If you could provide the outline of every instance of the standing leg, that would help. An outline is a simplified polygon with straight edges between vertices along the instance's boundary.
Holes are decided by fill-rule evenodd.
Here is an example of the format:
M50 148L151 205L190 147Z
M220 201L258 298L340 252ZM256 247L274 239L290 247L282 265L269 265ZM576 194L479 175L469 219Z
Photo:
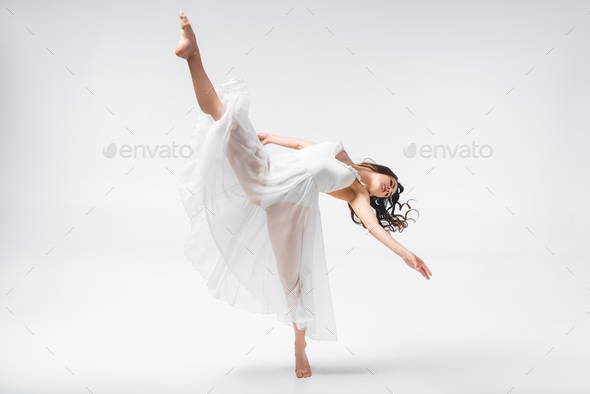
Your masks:
M305 352L305 348L307 345L305 339L305 329L301 330L298 330L295 323L293 322L295 333L295 347L296 367L295 371L298 378L305 377L310 377L312 373L309 362L307 356Z
M287 301L287 308L294 322L299 299L301 295L300 280L300 270L302 254L302 242L306 207L290 202L278 202L266 208L268 231L276 261L278 273ZM306 344L305 337L305 329L299 330L293 321L295 333L295 340L296 374L298 378L311 376L311 369L305 351Z
M179 13L181 25L181 32L180 39L175 50L175 54L180 57L187 60L191 74L193 85L200 108L203 112L212 116L215 121L220 119L223 106L216 93L204 69L201 59L201 55L197 44L195 35L188 19L182 11Z

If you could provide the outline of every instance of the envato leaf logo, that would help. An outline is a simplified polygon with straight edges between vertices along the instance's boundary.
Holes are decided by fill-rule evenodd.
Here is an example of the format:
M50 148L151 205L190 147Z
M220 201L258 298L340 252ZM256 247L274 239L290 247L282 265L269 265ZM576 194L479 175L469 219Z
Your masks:
M417 148L415 143L412 143L405 148L404 148L403 152L406 157L411 158L415 156L417 152Z
M103 149L103 153L105 157L110 158L114 157L115 156L117 152L116 145L115 143L112 143L107 146L107 147Z
M157 156L160 158L176 158L181 157L185 158L190 157L193 153L193 148L189 145L176 145L174 140L171 145L166 144L153 146L140 144L138 145L121 145L119 150L114 142L109 144L107 147L103 148L103 155L108 158L114 158L118 153L121 158L137 158L140 154L142 158L150 157L148 158L154 158Z
M446 159L448 154L449 158L490 158L493 154L493 148L489 145L476 145L473 140L471 145L456 145L452 146L446 145L432 145L426 144L419 147L413 142L403 149L404 156L408 158L413 158L419 153L422 158L437 158L441 156Z

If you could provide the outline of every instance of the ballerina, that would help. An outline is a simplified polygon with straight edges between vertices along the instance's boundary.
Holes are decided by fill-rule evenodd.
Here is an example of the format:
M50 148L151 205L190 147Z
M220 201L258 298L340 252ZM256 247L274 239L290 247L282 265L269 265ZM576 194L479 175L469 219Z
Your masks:
M298 378L311 376L311 368L305 351L306 337L321 341L336 341L337 337L330 294L318 201L319 191L347 202L353 222L369 230L372 235L401 258L406 264L429 280L432 273L422 260L393 238L388 231L401 231L409 225L407 215L393 214L396 204L403 207L398 201L403 189L396 176L388 167L368 162L357 164L350 159L341 141L324 141L319 143L267 133L256 133L248 117L249 97L244 78L232 78L214 88L205 72L195 35L185 14L180 11L181 35L174 54L187 60L200 111L192 136L191 144L194 154L186 159L180 177L179 190L183 204L191 221L191 230L184 247L185 255L207 281L208 291L217 299L222 300L237 308L259 313L275 313L280 322L293 326L295 333L295 371ZM270 143L290 148L289 152L270 156L264 146Z

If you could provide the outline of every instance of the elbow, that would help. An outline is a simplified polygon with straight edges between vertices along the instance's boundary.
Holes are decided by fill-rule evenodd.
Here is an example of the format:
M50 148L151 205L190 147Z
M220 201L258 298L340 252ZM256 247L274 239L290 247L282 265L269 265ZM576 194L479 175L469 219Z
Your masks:
M377 230L381 227L378 222L369 222L365 224L366 229L374 236L376 236Z

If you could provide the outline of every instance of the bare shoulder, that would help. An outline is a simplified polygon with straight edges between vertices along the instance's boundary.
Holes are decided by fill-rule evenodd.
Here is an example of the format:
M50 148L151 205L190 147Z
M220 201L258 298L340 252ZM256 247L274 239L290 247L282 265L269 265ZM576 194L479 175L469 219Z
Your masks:
M372 228L380 224L370 204L370 197L364 186L357 181L356 180L353 184L346 188L329 194L334 197L347 201L354 212L366 228Z
M345 188L331 193L326 193L334 197L346 201L350 204L351 202L355 200L359 201L356 197L365 197L360 199L360 201L367 200L365 201L369 205L370 200L369 195L365 188L357 179L349 186ZM340 161L350 166L355 165L351 159L346 151L343 150L335 156L335 159Z
M358 202L358 197L361 197L360 200L366 200L366 203L370 205L370 200L369 195L366 190L364 186L356 179L351 185L343 189L338 190L327 194L335 198L343 200L350 204L357 199Z

